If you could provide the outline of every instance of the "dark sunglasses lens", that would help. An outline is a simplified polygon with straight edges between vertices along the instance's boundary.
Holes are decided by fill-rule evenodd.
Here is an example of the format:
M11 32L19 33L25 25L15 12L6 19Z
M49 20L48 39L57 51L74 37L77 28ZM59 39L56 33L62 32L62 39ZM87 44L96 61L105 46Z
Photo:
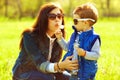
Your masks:
M48 14L48 18L52 20L56 19L57 16L58 19L62 19L63 18L63 14L56 14L58 15L54 14Z
M73 21L76 26L78 22L78 21L79 20L75 19Z
M61 14L57 14L57 18L62 19L63 15Z
M56 19L56 15L54 14L50 14L49 13L48 18L52 20Z

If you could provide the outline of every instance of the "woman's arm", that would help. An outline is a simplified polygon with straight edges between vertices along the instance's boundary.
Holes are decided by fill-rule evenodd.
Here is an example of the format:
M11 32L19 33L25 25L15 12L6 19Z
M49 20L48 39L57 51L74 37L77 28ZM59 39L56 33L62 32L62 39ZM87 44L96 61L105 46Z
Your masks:
M35 42L32 36L28 33L24 33L23 36L23 45L27 54L30 55L28 56L32 58L31 59L36 66L37 69L43 71L41 72L46 72L46 68L49 63L42 54L42 53L38 47L35 43Z
M71 61L71 60L73 56L68 56L64 61L57 63L56 64L54 68L56 68L54 69L60 71L69 70L73 70L78 69L78 60Z

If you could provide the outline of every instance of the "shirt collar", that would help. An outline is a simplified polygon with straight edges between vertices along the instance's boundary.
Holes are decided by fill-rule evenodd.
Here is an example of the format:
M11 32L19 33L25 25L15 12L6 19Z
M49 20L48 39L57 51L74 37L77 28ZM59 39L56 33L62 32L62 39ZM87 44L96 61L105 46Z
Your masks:
M53 41L54 42L56 38L51 38L46 32L47 37L51 40L49 41Z

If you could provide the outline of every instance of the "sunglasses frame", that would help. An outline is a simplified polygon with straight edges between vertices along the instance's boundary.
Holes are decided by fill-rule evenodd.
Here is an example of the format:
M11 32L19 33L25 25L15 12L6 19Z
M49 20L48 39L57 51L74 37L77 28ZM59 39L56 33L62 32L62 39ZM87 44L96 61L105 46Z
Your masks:
M64 16L64 14L60 13L56 14L52 13L48 13L50 14L47 14L48 18L52 20L55 20L57 16L58 19L62 19Z
M89 21L95 22L95 20L90 18L80 18L82 19L75 18L77 19L73 19L74 24L77 25L79 21L86 21L91 20Z

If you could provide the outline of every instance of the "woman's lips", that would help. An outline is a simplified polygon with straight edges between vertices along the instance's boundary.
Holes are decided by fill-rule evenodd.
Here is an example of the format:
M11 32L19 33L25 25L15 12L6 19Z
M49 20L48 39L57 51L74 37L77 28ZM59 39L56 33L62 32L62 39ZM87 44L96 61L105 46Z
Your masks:
M55 27L59 28L57 27L61 26L59 24L55 24Z
M62 25L56 24L55 27L57 28L64 29L64 25Z

